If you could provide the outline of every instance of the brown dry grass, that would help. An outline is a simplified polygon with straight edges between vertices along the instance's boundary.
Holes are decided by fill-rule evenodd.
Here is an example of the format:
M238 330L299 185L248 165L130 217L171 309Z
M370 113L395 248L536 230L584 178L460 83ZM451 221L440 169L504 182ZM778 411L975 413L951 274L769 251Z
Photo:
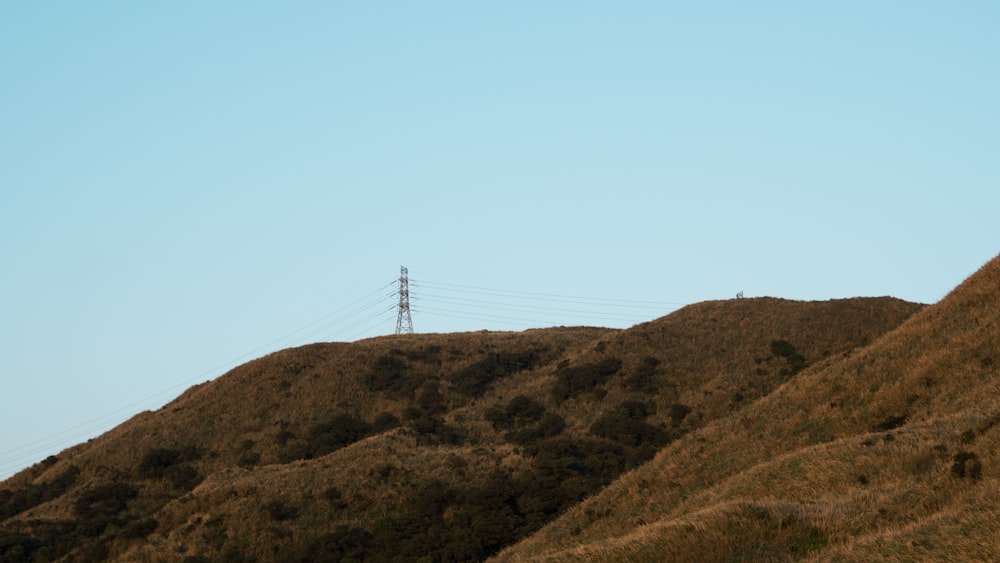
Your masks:
M889 335L845 358L810 369L738 414L717 420L660 452L655 460L630 473L528 539L499 554L497 561L714 561L810 559L840 561L907 560L998 560L1000 545L994 534L999 522L996 502L1000 409L1000 383L996 361L1000 346L1000 261L992 261L940 302L917 314ZM965 450L977 454L983 467L981 479L960 478L951 470L956 454ZM905 416L905 424L894 429L875 430L899 423Z
M944 444L954 453L958 437L950 428L985 428L994 412L955 386L962 383L982 395L995 391L991 378L983 376L984 352L942 352L937 336L982 326L938 311L944 304L920 312L889 339L878 339L923 307L889 298L840 300L808 303L763 298L701 303L632 329L568 328L501 333L394 336L347 344L317 344L271 354L191 389L159 411L143 413L101 437L63 452L55 463L23 472L0 485L11 490L50 482L73 465L81 470L80 480L65 494L0 523L0 529L23 530L29 521L71 520L73 503L92 485L111 482L137 483L136 468L152 448L194 448L202 455L189 463L206 479L191 491L176 491L163 481L143 481L130 510L156 519L160 526L144 540L127 540L109 532L110 558L144 561L177 560L194 553L217 559L223 544L264 560L274 557L273 545L347 524L364 527L392 512L421 485L433 479L455 486L479 482L497 467L516 474L531 464L526 454L491 426L485 413L519 395L531 396L568 421L567 436L584 438L595 419L625 400L643 400L653 408L648 423L687 436L546 528L500 556L501 560L656 560L700 553L706 560L738 556L765 559L778 552L869 554L884 544L873 536L943 514L928 507L899 510L897 499L929 487L943 487L934 499L967 490L969 483L948 481L947 461L922 459L933 445ZM414 396L369 391L364 378L378 358L390 355L405 357L437 387L445 404L444 421L466 435L460 444L428 443L406 427L382 433L313 459L283 461L282 433L300 437L333 414L344 413L369 421L384 411L403 418ZM534 349L541 357L534 368L497 379L483 395L471 397L457 391L448 376L493 354L511 354ZM621 359L622 370L594 390L559 402L551 394L560 364L583 365L607 358ZM771 353L771 341L788 340L813 367L793 377L786 360ZM658 362L653 379L657 390L635 390L626 381L652 358ZM909 416L891 443L869 429L888 415ZM295 519L277 524L262 508L272 502L295 511ZM909 459L911 482L895 483L891 467ZM692 409L680 424L670 419L670 406L679 402ZM984 448L981 455L988 474L974 487L986 485L994 458ZM885 505L895 511L873 519L868 508ZM330 488L340 491L342 503L327 499ZM962 413L941 420L943 409ZM981 306L969 298L967 309ZM869 484L857 481L862 470Z

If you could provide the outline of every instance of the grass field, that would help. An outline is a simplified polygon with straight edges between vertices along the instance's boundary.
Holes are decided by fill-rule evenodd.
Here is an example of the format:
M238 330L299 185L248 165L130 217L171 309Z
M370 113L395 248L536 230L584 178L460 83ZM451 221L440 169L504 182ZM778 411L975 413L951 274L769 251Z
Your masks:
M383 337L354 343L320 343L270 354L189 390L157 412L145 412L98 438L76 446L0 483L0 561L90 560L155 561L473 561L615 561L944 560L997 558L995 494L1000 338L1000 262L992 261L938 304L924 306L886 297L807 302L762 298L699 303L626 330L587 327Z

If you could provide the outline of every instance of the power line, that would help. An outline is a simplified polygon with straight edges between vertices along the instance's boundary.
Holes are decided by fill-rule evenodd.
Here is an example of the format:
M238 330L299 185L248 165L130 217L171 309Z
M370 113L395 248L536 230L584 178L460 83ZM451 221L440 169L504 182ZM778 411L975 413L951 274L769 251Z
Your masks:
M378 300L359 306L329 322L328 322L297 338L295 343L300 344L310 341L314 341L314 337L325 334L330 338L334 338L344 331L340 331L330 334L327 332L360 314L365 313L392 299L396 293L388 293L381 296ZM388 285L392 285L396 282L394 282Z
M489 322L494 321L503 322L507 324L518 324L523 327L523 323L544 324L549 324L547 321L502 315L498 315L483 313L478 313L475 317L467 315L467 312L458 310L420 307L418 311L422 313L428 313L441 316L450 316L458 318L464 318L476 320L481 320ZM508 321L522 321L519 323L512 323Z
M349 341L355 341L360 337L370 332L374 327L386 325L396 316L394 310L390 315L386 316L384 315L376 319L372 322L366 325L346 338Z
M637 318L635 314L623 314L600 310L568 309L570 308L537 306L521 303L513 303L497 301L485 301L466 298L452 297L446 297L435 294L421 293L417 303L427 300L429 302L480 308L493 308L498 305L506 310L526 312L544 312L567 313L597 319L628 321L637 321L646 320L643 318Z
M636 323L648 319L635 317L641 310L663 312L664 308L675 309L684 303L595 297L512 290L439 282L409 280L407 268L401 267L401 277L317 319L214 368L104 415L33 442L11 449L0 456L0 476L10 467L21 466L47 452L76 443L79 439L108 428L109 423L119 424L134 414L137 408L149 406L151 402L221 371L230 369L267 349L300 345L321 336L333 339L349 333L352 340L397 317L396 333L413 333L411 313L525 327L525 325L546 326L566 325L568 319L592 319ZM410 287L432 290L410 294ZM482 299L474 296L486 296L493 299ZM541 320L536 316L546 317L550 320ZM385 291L395 285L393 292Z
M394 297L395 293L384 295L385 290L396 284L395 280L322 317L222 364L201 372L197 376L178 383L106 414L42 438L5 451L0 457L0 475L15 471L48 452L68 447L77 443L81 439L120 424L150 406L152 402L189 386L223 370L227 371L251 357L255 357L265 349L271 349L278 343L291 344L323 333L353 317L364 313ZM377 312L341 329L336 335L346 332L394 308L380 307ZM381 293L381 299L355 307ZM347 310L346 314L333 318Z
M432 288L443 289L468 293L520 298L555 302L560 302L584 304L591 304L604 303L610 306L621 307L648 308L655 306L680 306L685 304L678 302L650 301L578 296L533 292L506 290L473 286L416 280L411 280L411 285L418 287L426 286Z
M677 302L612 298L501 289L492 287L420 280L410 280L410 286L418 289L418 293L411 295L414 304L414 312L418 314L472 320L518 326L551 326L575 324L589 324L593 321L636 324L662 315L683 305Z

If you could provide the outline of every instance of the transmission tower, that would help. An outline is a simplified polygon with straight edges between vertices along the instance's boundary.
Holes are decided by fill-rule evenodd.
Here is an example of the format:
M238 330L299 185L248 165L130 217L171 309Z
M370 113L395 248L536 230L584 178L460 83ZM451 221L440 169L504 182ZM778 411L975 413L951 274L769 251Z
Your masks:
M413 334L412 321L410 311L408 281L408 271L406 267L401 266L401 274L399 280L399 299L396 329L396 334Z

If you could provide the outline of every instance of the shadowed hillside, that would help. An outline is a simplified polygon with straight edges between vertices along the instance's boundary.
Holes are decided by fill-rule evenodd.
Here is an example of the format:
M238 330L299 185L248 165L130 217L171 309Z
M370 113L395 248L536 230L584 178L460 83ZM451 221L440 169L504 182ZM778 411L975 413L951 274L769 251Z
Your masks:
M159 411L142 413L101 437L62 452L0 484L0 561L65 560L360 561L479 561L522 539L530 538L505 556L517 560L564 549L594 549L646 529L664 517L663 507L634 508L636 517L619 518L615 509L595 518L594 500L578 504L610 485L618 490L653 466L676 465L684 476L629 490L633 497L655 491L675 511L681 489L688 506L712 506L714 479L738 474L744 459L752 465L801 445L822 444L872 424L888 424L898 416L910 426L936 407L930 390L945 388L943 375L915 400L901 390L902 403L879 399L844 383L826 397L827 408L858 416L842 423L819 422L804 436L786 429L782 444L758 445L772 429L761 416L782 416L782 425L812 414L797 408L788 394L820 377L872 357L880 338L923 307L889 298L802 302L764 298L700 303L632 329L558 328L512 333L478 333L382 337L350 344L316 344L271 354L191 389ZM734 457L712 443L738 435L747 443L733 444ZM567 517L530 536L568 509ZM778 388L784 413L772 406ZM812 406L809 395L793 399Z
M939 303L919 312L894 331L838 361L808 369L745 410L714 421L672 443L647 464L621 478L523 542L501 553L497 561L653 561L676 560L731 561L780 561L801 558L842 561L1000 560L997 469L1000 431L1000 259L994 259Z

